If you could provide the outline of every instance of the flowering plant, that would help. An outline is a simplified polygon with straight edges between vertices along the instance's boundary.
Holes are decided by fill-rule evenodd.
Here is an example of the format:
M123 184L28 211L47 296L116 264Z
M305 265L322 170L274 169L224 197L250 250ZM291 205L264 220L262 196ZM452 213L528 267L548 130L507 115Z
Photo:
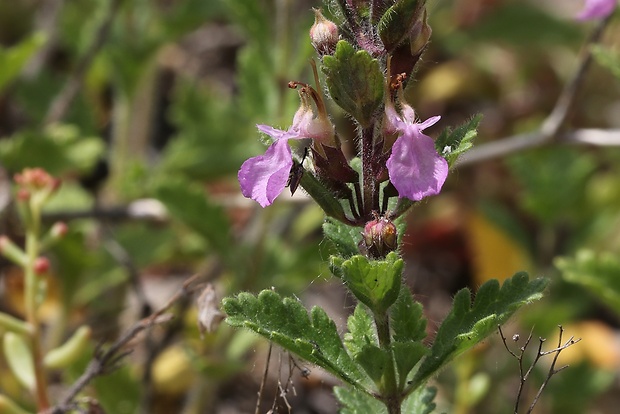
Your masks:
M401 279L403 261L398 252L403 229L402 216L417 202L439 193L458 156L471 147L480 120L478 116L456 129L447 129L435 140L423 132L441 120L439 115L420 121L404 94L415 85L411 80L431 37L425 0L369 1L339 0L336 5L338 26L318 12L309 36L321 62L321 69L329 98L339 106L355 124L357 135L354 140L356 156L348 159L342 145L343 140L329 118L317 68L313 63L315 87L301 82L290 82L288 87L298 90L301 102L290 127L284 130L265 125L256 126L273 141L264 154L248 159L240 168L238 176L243 195L266 207L288 186L293 194L300 185L328 215L323 228L327 240L333 242L336 252L330 259L331 272L341 279L359 302L347 325L349 329L342 341L334 323L321 308L315 307L309 314L296 299L283 298L269 289L255 296L246 292L223 300L223 306L229 324L250 329L340 378L349 387L337 387L336 395L349 412L427 413L432 411L434 390L426 387L427 382L452 359L481 341L503 323L521 306L541 297L546 281L541 279L530 281L525 273L517 274L500 286L496 279L481 286L473 303L468 288L455 295L453 308L441 326L431 346L427 346L424 312ZM296 152L289 145L296 141L306 148Z

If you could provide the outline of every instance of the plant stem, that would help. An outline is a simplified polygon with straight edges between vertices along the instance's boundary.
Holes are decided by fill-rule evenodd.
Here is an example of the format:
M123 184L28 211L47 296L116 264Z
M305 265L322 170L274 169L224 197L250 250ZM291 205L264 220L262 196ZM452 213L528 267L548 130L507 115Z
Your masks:
M372 126L365 128L361 131L362 159L363 193L363 207L361 213L362 216L368 220L372 217L372 211L379 211L379 187L375 175L375 170L373 166L374 148L374 126Z
M26 318L31 327L30 338L30 342L32 349L37 403L39 411L47 410L50 406L47 391L47 386L43 364L40 333L40 327L37 315L37 298L38 282L34 267L37 258L39 253L39 242L38 238L40 223L40 210L33 208L31 224L27 230L26 237L26 254L28 259L24 271L24 276L25 280L24 287L25 291L24 294Z
M382 398L388 409L389 414L401 414L401 396L399 392L396 380L396 374L394 366L394 360L391 348L391 339L388 314L385 312L380 314L375 313L374 317L380 346L384 350L388 352L390 359L387 367L386 367L383 379Z

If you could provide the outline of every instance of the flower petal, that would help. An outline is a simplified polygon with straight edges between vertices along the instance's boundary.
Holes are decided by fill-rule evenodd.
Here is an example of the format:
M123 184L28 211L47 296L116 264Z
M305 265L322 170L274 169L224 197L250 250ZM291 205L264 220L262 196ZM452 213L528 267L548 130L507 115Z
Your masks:
M238 177L243 195L256 201L263 207L270 205L273 201L283 190L286 186L293 163L292 158L291 150L288 145L287 139L281 139L273 143L267 150L264 155L253 157L245 161L238 172Z
M582 21L605 18L610 15L613 11L616 5L616 0L586 0L583 9L575 17L577 20Z
M447 177L448 171L448 162L438 154L435 148L434 142L430 137L412 129L408 129L393 145L391 155L388 160L387 164L390 180L399 193L399 197L403 197L416 201L420 200L427 196L438 194Z

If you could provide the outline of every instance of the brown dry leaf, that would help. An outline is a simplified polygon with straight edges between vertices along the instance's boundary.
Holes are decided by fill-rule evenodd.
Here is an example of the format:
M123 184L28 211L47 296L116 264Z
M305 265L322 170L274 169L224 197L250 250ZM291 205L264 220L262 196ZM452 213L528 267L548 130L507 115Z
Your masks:
M202 338L205 332L210 333L216 330L225 316L219 309L219 302L214 288L212 284L207 284L207 285L199 296L197 301L198 313L198 325Z

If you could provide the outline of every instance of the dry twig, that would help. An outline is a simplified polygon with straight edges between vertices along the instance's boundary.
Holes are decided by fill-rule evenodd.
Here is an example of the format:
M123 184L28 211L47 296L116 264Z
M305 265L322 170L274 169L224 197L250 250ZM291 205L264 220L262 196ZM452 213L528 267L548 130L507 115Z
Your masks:
M84 372L55 406L46 411L47 414L62 414L70 411L74 408L76 397L95 377L107 374L117 368L119 364L132 350L124 350L125 346L141 332L155 325L167 322L171 320L173 316L169 314L165 314L176 302L192 293L193 289L189 287L200 275L195 275L184 282L182 288L173 295L164 306L149 316L140 320L130 328L115 342L106 350L103 352L99 346L94 355Z
M560 324L559 328L560 332L557 347L551 350L543 351L542 349L546 339L540 337L536 356L525 373L524 370L524 357L526 350L529 345L532 338L532 333L531 331L524 345L519 348L519 352L517 354L508 347L506 338L499 324L498 329L505 348L518 362L519 366L519 373L520 381L515 403L514 414L518 414L521 399L525 384L534 368L542 357L553 354L554 356L546 377L529 407L526 413L531 414L536 404L550 380L552 376L558 373L569 366L565 365L557 369L555 367L558 358L561 351L579 342L582 338L574 339L573 335L563 344L562 339L564 330ZM518 341L518 335L514 335L513 340Z

